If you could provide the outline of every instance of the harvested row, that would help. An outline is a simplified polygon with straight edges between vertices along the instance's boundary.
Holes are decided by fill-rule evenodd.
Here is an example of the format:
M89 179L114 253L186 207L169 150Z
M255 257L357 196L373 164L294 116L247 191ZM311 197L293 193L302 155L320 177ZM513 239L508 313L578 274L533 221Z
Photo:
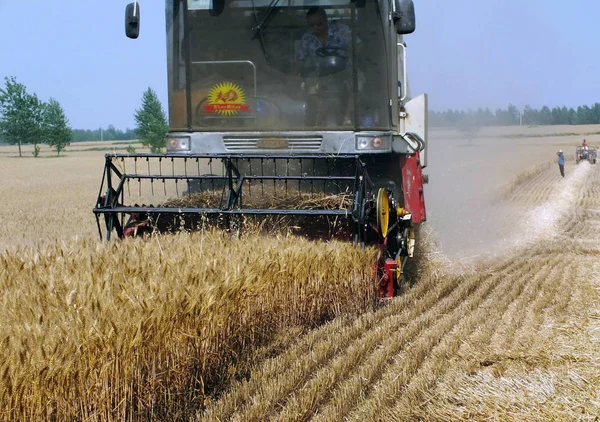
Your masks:
M365 391L356 391L357 372L370 380L363 389L371 389L391 359L408 343L419 338L424 330L438 323L437 316L453 311L476 291L486 292L501 281L501 277L492 277L487 284L481 282L483 277L475 275L467 279L463 277L449 277L446 283L439 283L439 279L433 277L418 284L416 289L425 289L423 296L415 301L411 291L396 302L375 313L362 315L355 323L359 332L367 326L376 327L371 331L365 330L341 358L334 353L329 360L317 361L310 354L300 361L296 360L298 355L293 349L274 359L255 371L252 380L238 385L222 400L209 408L202 416L201 420L260 420L280 418L286 419L299 414L303 402L309 402L316 406L321 402L326 402L328 391L337 396L335 412L327 414L333 421L341 417L340 412L348 412L349 394L359 398ZM506 266L504 272L518 274L527 264L527 256ZM361 369L346 362L353 361L359 362L369 356L371 350L378 356L377 362L370 362ZM305 367L304 361L309 363L308 370L287 388L288 375ZM336 333L334 344L348 342L344 331ZM333 387L344 384L344 380L352 378L342 389L348 394L339 395ZM259 389L248 395L247 384L260 385ZM267 370L276 367L281 371L278 375ZM326 343L316 347L329 347ZM274 411L284 409L281 413Z
M552 185L543 186L545 181L548 180L558 181L559 176L554 163L549 162L537 165L515 176L513 180L501 189L505 199L512 203L526 205L538 205L548 200L552 192Z
M479 306L476 311L465 317L460 326L440 346L432 352L427 365L422 371L413 378L391 411L385 413L389 417L399 418L418 417L427 414L431 417L435 417L435 409L426 409L425 413L419 404L431 402L435 395L432 391L441 378L442 381L452 366L447 362L457 355L469 355L468 350L481 350L491 346L491 338L501 332L498 326L500 320L509 319L510 328L505 338L510 343L515 331L519 330L523 324L524 318L515 318L511 315L510 308L516 308L522 312L526 310L521 306L531 301L541 290L543 285L558 264L554 262L535 274L526 273L516 278L512 278L510 283L504 283L508 290ZM511 348L508 343L505 347ZM532 281L528 282L529 277Z
M369 377L372 386L378 378L380 373L389 367L389 359L402 352L410 343L420 341L422 333L434 328L438 321L430 316L437 314L456 313L456 307L462 306L462 298L468 296L468 292L457 289L454 296L458 300L438 300L439 305L416 317L415 323L399 327L390 326L385 324L381 327L382 337L377 346L373 345L372 348L383 352L384 359L380 359L375 362L370 362L369 367L373 367L375 371ZM326 402L333 389L339 385L340 381L345 379L356 371L356 366L364 360L363 356L355 350L349 349L344 358L331 362L314 378L301 389L295 392L292 402L288 403L277 419L279 420L304 419L296 415L302 415L299 409L308 409L309 414L313 414L320 402ZM358 393L363 396L370 393L364 389ZM363 343L356 348L360 351ZM312 408L302 404L312 404ZM472 288L480 289L479 285ZM368 369L364 367L359 369Z
M495 420L587 420L599 411L598 405L593 403L596 392L582 390L580 386L594 382L600 364L591 349L594 344L579 336L588 336L581 332L582 324L589 316L581 314L581 306L590 306L593 296L587 287L577 286L570 290L563 291L565 284L584 283L577 266L566 266L563 276L570 273L567 283L551 278L560 286L552 300L554 304L537 313L532 313L543 304L539 301L528 309L537 320L534 327L522 326L520 342L510 345L494 343L487 347L463 352L452 360L446 375L429 394L437 398L420 410L420 414L427 414L431 420L463 420L488 418ZM566 255L565 260L573 259L574 255Z
M409 387L420 382L420 368L431 368L434 380L438 378L439 373L447 364L447 358L455 353L463 340L464 335L474 330L481 324L485 324L489 316L486 307L495 305L500 312L521 294L521 286L499 281L492 289L480 295L473 295L467 299L459 311L452 315L443 315L438 329L421 333L418 343L412 346L404 356L405 359L399 359L388 371L384 380L372 395L372 400L368 399L360 405L353 420L378 420L385 419L384 411L398 401L399 397L409 393ZM422 400L414 393L408 396L411 405L409 409L415 409ZM417 384L417 390L422 391L430 387L425 385L419 389ZM503 281L507 280L503 277L499 278Z
M467 340L456 355L449 356L445 375L439 377L419 406L407 412L401 400L393 411L386 414L399 420L422 418L429 420L470 420L474 419L511 420L584 420L598 413L599 405L592 402L595 392L581 387L593 382L589 374L597 373L600 363L594 354L574 354L574 350L589 350L594 346L582 326L589 324L590 305L598 298L598 281L588 263L598 254L597 246L585 242L590 237L579 227L600 223L600 215L592 210L583 210L575 206L569 208L557 223L556 241L536 247L531 274L524 274L520 280L510 279L511 283L527 283L527 294L510 306L497 327L490 342ZM597 182L598 173L591 170L580 185L568 186L579 195L583 194L590 185ZM490 312L489 324L493 326L494 312ZM548 267L553 261L556 267L548 273ZM527 281L527 276L538 282Z

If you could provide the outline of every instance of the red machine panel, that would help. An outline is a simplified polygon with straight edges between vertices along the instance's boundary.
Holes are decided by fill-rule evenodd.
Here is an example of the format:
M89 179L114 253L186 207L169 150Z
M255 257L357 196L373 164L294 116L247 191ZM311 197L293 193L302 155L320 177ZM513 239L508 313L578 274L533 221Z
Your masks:
M404 206L412 215L412 219L413 223L420 223L426 221L426 213L423 189L423 178L419 152L412 155L403 155L400 159L402 172L404 199Z

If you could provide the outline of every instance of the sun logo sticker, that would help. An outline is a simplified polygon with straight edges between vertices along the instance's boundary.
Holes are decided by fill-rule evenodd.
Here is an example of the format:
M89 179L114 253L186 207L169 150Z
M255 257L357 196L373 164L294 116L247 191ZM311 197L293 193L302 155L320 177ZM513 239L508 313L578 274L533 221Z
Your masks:
M204 106L204 110L207 112L217 113L223 115L234 115L240 112L250 112L250 106L246 102L246 97L244 92L238 85L228 82L224 82L214 86L209 93L208 98L208 104Z

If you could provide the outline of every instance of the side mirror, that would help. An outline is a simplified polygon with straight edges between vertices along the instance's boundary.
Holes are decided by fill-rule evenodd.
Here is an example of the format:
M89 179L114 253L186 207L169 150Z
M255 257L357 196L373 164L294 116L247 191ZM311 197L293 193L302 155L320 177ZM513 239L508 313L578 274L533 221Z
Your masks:
M397 33L400 35L414 33L416 26L416 21L415 16L414 5L412 0L394 0L395 10L393 14L393 19Z
M137 39L139 35L140 29L140 7L137 1L126 6L125 19L125 31L127 37L133 39Z

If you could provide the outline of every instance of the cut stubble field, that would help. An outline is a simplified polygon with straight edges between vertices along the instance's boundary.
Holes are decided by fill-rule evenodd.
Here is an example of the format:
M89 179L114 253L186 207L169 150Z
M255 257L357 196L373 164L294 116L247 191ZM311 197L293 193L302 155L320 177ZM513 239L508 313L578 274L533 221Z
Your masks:
M429 217L425 232L434 232L415 284L399 297L377 307L369 280L374 251L362 251L343 243L317 243L287 236L250 235L237 240L213 231L105 244L98 240L92 210L98 191L104 156L99 151L66 152L65 158L19 159L0 154L0 172L3 177L0 232L0 341L4 346L0 352L0 419L178 420L235 421L294 420L338 421L595 420L600 414L597 386L600 382L600 275L600 167L567 161L567 178L561 178L554 160L558 147L569 155L584 135L593 146L600 142L597 126L534 128L488 128L470 143L451 130L432 130L428 168L432 183L425 188Z

